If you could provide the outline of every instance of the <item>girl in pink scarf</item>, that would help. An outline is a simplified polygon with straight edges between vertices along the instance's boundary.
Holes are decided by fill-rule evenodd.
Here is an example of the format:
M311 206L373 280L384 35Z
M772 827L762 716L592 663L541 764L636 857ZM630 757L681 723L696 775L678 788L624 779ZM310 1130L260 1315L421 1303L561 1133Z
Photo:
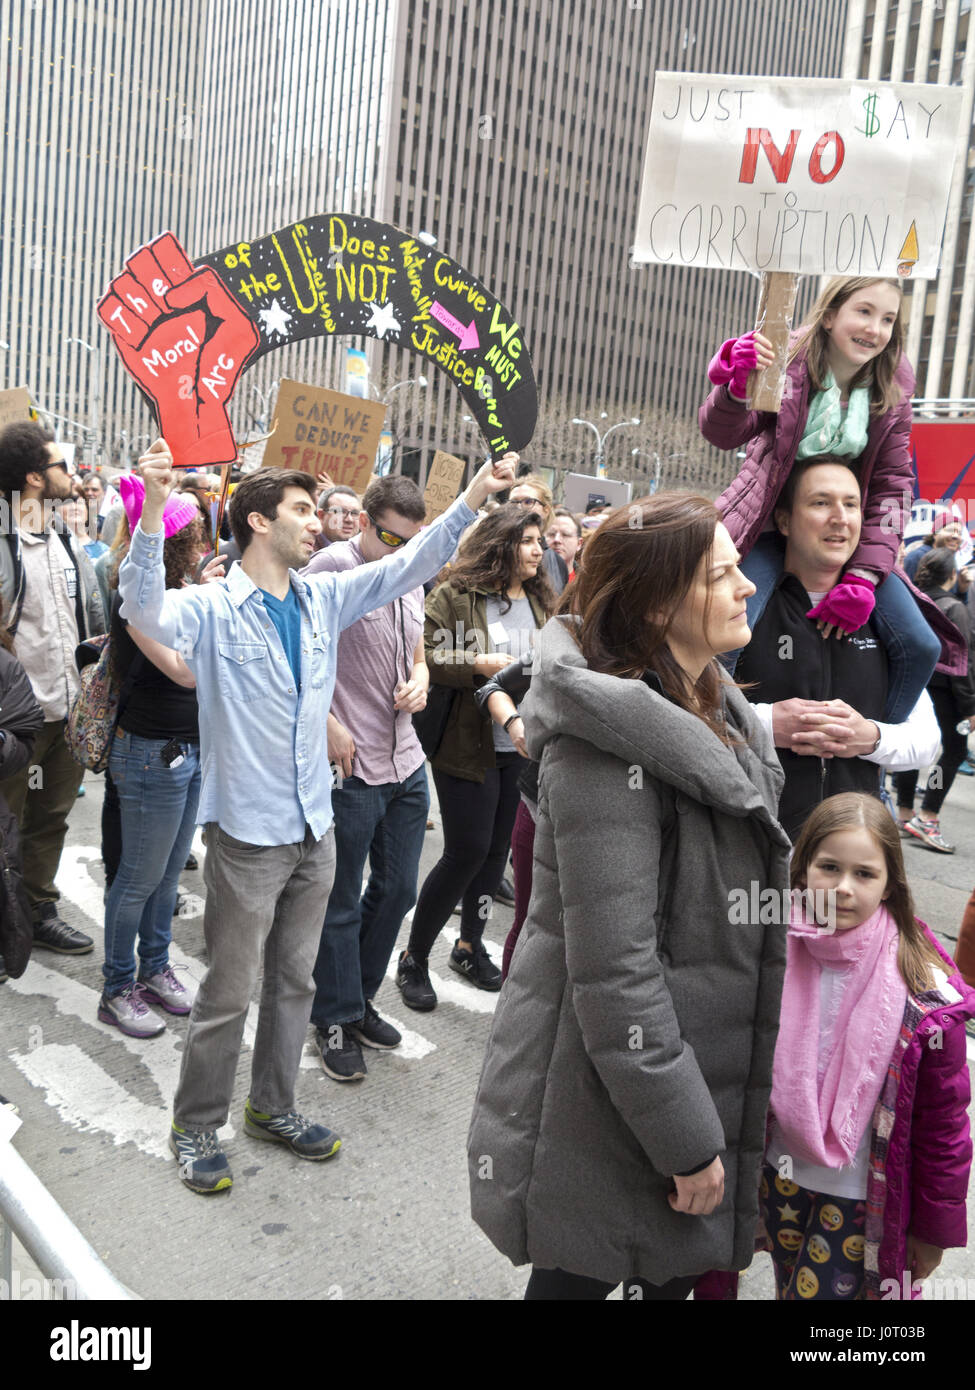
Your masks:
M845 1300L864 1296L864 1250L870 1236L866 1186L875 1163L873 1120L911 1015L906 1006L921 999L961 1000L947 980L944 961L925 927L914 917L897 828L880 801L856 792L826 799L809 817L797 842L791 866L793 905L779 1033L774 1063L769 1138L761 1187L763 1215L772 1251L778 1299ZM907 1230L906 1267L913 1279L923 1279L939 1264L944 1250Z

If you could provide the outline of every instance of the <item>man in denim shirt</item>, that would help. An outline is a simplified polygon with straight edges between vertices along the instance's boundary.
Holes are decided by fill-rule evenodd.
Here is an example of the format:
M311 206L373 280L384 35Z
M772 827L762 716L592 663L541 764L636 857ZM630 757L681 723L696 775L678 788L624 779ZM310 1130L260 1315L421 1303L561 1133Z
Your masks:
M345 572L299 577L294 570L308 563L321 525L315 512L315 480L298 472L262 469L240 483L229 506L230 523L243 556L224 582L168 591L164 588L162 509L173 478L170 450L160 439L140 461L147 491L144 511L119 577L123 619L181 654L196 678L200 712L202 779L199 819L207 828L205 935L209 965L192 1012L175 1101L170 1141L184 1184L199 1193L229 1190L233 1179L215 1132L228 1118L244 1022L264 952L264 979L244 1128L251 1136L285 1143L299 1157L320 1161L338 1152L339 1138L322 1125L311 1124L293 1109L295 1081L314 994L313 970L335 859L325 728L334 682L339 632L436 574L489 493L510 487L514 470L508 460L481 468L469 490L415 540L382 561Z

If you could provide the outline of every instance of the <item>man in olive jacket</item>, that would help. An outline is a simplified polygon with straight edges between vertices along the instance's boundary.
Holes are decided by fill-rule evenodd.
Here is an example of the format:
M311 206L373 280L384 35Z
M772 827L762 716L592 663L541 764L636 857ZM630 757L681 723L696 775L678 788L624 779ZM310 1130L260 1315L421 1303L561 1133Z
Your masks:
M725 718L738 739L723 744L706 724L642 682L591 672L567 627L573 620L555 618L535 644L539 663L524 705L528 749L541 763L532 902L494 1020L470 1130L469 1157L473 1218L511 1262L582 1275L614 1285L633 1276L658 1286L711 1270L741 1270L753 1256L759 1175L783 971L789 841L774 816L783 778L769 738L736 688L724 689ZM673 1177L694 1174L717 1156L725 1169L724 1200L707 1216L673 1209ZM779 900L773 921L741 920L728 905L753 883Z

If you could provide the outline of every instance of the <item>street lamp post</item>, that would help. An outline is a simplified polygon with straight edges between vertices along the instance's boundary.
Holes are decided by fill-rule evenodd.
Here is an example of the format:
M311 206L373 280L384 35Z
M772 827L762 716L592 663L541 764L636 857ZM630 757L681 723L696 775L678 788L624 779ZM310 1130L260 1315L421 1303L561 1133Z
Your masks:
M655 469L653 483L649 491L649 495L653 495L658 489L660 483L662 464L661 457L657 451L651 451L654 462ZM666 456L663 461L668 461L685 457L683 452L675 452ZM646 452L635 447L631 452L633 459L642 454L647 457Z
M94 385L90 406L91 430L96 462L99 448L99 428L100 424L99 415L101 384L99 355L95 347L79 337L69 337L65 339L66 344L76 343L87 350L90 355Z
M652 484L649 489L649 495L654 495L659 486L661 471L661 462L659 454L655 451L651 451L654 461L655 472ZM631 456L635 459L642 454L646 457L646 451L643 451L638 448L634 448L631 452Z
M275 394L277 388L275 384L265 393L255 384L251 384L247 403L255 394L260 402L261 412L260 416L256 416L248 403L248 412L252 423L262 435L266 432L269 426L272 399Z
M605 477L604 459L606 441L613 432L619 429L640 424L640 417L634 417L621 421L611 426L602 433L592 421L574 416L570 423L586 426L593 430L597 440L596 463L596 477ZM606 412L600 412L600 421L608 418Z
M429 383L425 375L419 375L415 378L408 378L395 383L387 388L384 394L380 394L368 373L366 378L369 385L375 391L377 399L388 408L390 404L390 399L395 392L404 388L416 385L421 389L425 389ZM394 441L395 462L394 473L401 473L402 465L402 447L399 435L388 426Z

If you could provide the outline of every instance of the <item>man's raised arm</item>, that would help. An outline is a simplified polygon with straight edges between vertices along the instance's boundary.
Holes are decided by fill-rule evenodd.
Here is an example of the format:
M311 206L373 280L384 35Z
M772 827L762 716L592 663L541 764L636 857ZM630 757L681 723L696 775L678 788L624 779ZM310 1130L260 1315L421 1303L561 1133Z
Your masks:
M173 482L173 460L165 440L157 439L138 463L146 490L142 514L132 536L129 552L119 569L119 591L122 602L120 616L141 632L186 657L193 655L199 630L199 617L191 598L197 590L167 591L165 586L163 510Z
M475 519L477 511L489 495L510 488L514 483L518 454L508 454L496 464L486 463L476 475L469 488L438 518L398 551L375 563L331 574L340 611L340 627L344 629L360 619L364 614L381 607L432 578L452 555L462 534ZM309 575L309 582L314 583L319 576Z

